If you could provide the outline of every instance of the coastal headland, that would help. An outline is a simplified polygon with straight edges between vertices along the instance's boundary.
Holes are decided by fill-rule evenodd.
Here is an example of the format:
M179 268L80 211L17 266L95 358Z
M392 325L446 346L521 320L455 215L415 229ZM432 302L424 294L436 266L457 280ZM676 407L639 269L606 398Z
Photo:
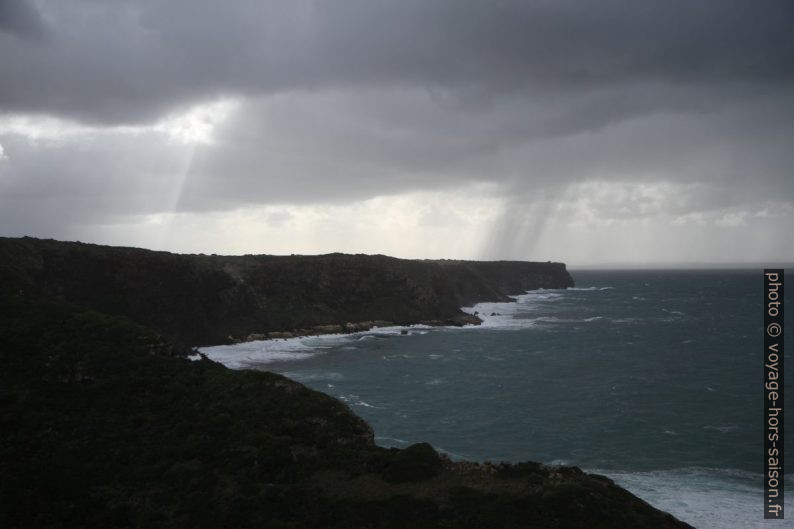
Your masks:
M187 346L214 345L262 339L368 330L374 326L422 324L437 325L478 324L480 319L461 311L461 307L487 301L510 301L509 296L540 288L566 288L574 284L563 263L503 261L409 260L377 255L332 254L313 256L248 255L244 256L191 255L27 238L17 239L0 238L0 282L106 313L123 316L150 327Z
M248 338L251 334L284 333L381 320L401 325L430 321L462 323L460 307L480 301L499 301L532 288L560 288L573 285L563 263L409 261L380 256L192 256L24 238L0 240L0 526L9 528L124 527L408 528L689 528L601 476L588 474L575 467L453 461L423 442L401 449L377 447L371 427L341 402L279 375L260 371L234 371L206 359L193 362L184 358L193 346Z

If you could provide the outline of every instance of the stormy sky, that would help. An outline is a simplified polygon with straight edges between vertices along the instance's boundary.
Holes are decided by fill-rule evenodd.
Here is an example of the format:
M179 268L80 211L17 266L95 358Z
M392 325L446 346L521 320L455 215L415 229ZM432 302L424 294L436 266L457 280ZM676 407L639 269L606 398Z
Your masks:
M169 0L0 0L0 236L26 235L186 252L225 253L385 253L402 257L561 260L574 264L622 263L794 261L794 4L788 0L533 1L431 0Z

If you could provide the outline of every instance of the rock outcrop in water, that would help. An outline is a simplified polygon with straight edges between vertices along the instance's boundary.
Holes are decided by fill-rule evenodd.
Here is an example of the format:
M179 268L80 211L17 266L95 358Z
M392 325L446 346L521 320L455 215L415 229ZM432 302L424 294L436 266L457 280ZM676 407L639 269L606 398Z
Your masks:
M403 260L379 255L251 256L181 255L147 250L24 238L16 239L0 238L0 281L106 313L124 316L153 328L187 345L214 345L255 337L298 335L363 330L369 325L429 323L458 325L479 322L459 308L483 301L508 301L507 296L538 288L563 288L574 284L563 263L500 262Z
M640 500L604 477L586 474L574 467L549 467L530 462L513 465L449 461L425 443L402 450L376 447L371 428L339 401L274 373L230 370L206 359L192 362L184 358L185 348L164 335L165 330L184 340L189 337L180 310L221 323L226 320L193 302L220 297L234 272L224 267L235 258L207 258L29 240L2 240L0 250L0 528L132 527L137 528L480 528L661 529L690 527ZM474 291L461 286L450 295L472 303L471 294L501 296L516 283L495 264L489 283L483 282ZM428 275L446 267L463 276L474 272L466 265L444 262L415 265ZM396 285L422 275L415 271L405 277L392 270ZM517 280L522 289L532 281L557 281L536 276ZM301 286L300 273L291 279L285 271L280 281ZM352 263L373 266L371 261L352 258ZM163 333L141 324L152 320ZM297 287L296 292L313 292L313 287ZM346 259L351 256L329 256L317 259ZM237 280L255 277L240 271ZM416 282L419 292L429 283ZM246 266L259 260L240 260Z

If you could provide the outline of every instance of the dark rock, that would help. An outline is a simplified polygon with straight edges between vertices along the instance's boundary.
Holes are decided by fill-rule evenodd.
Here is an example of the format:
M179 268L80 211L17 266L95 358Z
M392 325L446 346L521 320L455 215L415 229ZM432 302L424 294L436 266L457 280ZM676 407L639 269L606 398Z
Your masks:
M429 479L439 474L443 467L443 461L440 455L427 443L418 443L402 450L392 449L376 456L375 468L385 481L392 483L399 483L408 482L415 483Z
M285 339L294 337L294 334L291 332L271 332L267 333L267 338L270 339Z
M344 329L341 325L318 325L311 328L316 332L320 334L329 334L342 333Z
M475 315L464 313L459 314L451 320L455 326L474 325L480 325L483 321Z

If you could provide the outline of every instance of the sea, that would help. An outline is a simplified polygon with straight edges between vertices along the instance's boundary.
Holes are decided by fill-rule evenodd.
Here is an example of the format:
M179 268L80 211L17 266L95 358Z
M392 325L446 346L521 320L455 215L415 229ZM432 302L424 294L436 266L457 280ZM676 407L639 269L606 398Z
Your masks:
M342 400L373 426L377 444L401 448L424 440L454 459L575 465L586 471L606 475L647 502L700 529L794 527L794 468L784 480L792 507L787 521L763 520L763 276L760 270L584 270L571 272L577 287L562 290L546 289L519 294L510 303L484 303L463 309L484 319L483 325L458 328L413 326L378 328L362 333L266 341L202 348L201 353L232 368L274 371ZM784 396L789 418L794 414L794 386ZM789 446L794 446L794 433L788 420ZM790 315L783 329L794 329ZM792 367L790 351L783 358ZM794 314L788 295L789 315Z

